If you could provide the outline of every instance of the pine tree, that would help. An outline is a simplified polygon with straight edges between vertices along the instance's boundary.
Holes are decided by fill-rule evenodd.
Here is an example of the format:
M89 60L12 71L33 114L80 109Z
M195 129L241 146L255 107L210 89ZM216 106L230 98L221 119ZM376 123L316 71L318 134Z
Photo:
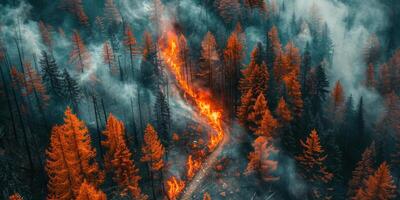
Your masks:
M112 74L116 75L118 72L115 63L114 58L114 54L113 50L109 44L109 42L105 42L103 45L103 63L107 65L108 65L109 70Z
M85 70L89 69L90 61L90 55L85 46L78 32L78 31L75 30L73 33L72 40L73 48L70 54L70 63L75 64L77 68L77 70L82 72L83 74L84 70Z
M333 119L334 123L337 122L341 122L343 118L344 107L345 103L345 96L343 88L339 80L338 80L335 85L331 93L331 111L333 115Z
M250 153L248 157L249 161L249 162L244 173L246 175L257 172L259 173L263 181L274 181L279 179L279 177L276 177L272 175L276 170L278 165L278 162L270 159L271 154L277 153L278 151L271 143L270 139L267 139L269 138L263 136L259 136L255 140L253 144L254 151Z
M131 29L127 24L125 27L125 32L124 45L127 49L130 57L130 65L132 73L132 77L134 77L136 73L135 74L134 63L134 57L138 55L139 53L138 47L137 46L137 42L135 37ZM143 56L145 56L144 53Z
M349 182L349 186L347 194L348 197L352 197L356 195L357 190L362 187L362 184L364 180L365 179L371 175L372 175L374 171L373 167L374 163L375 151L374 146L371 145L370 147L366 148L363 154L362 155L362 159L356 164L356 168L355 169L352 173L352 178Z
M237 16L240 12L240 4L238 0L219 0L217 1L216 2L216 6L219 11L220 16L224 19L225 23L229 24L237 20Z
M299 117L301 115L303 108L303 103L301 91L300 84L296 75L294 72L291 72L290 74L285 77L284 81L287 88L288 96L288 100L289 106L291 110L294 114L295 115Z
M51 33L49 30L48 26L42 21L40 21L39 24L39 30L41 34L42 42L45 44L49 51L52 51L53 47L53 43Z
M355 197L352 198L355 200L387 200L394 199L396 196L396 185L394 184L392 176L391 177L389 166L384 161L375 172L374 174L368 177L368 179L364 181L364 187L357 192Z
M100 184L104 181L104 176L103 172L99 170L99 167L95 159L96 155L96 150L90 145L91 139L88 130L83 121L81 121L74 115L69 107L65 110L64 124L62 125L53 127L50 142L50 146L46 152L47 158L46 165L46 169L49 178L48 185L48 199L72 199L77 196L81 184L86 179L91 184L96 186Z
M278 105L275 111L276 115L280 122L280 124L287 123L291 122L291 121L293 118L291 113L286 103L286 102L283 97L281 97L278 103Z
M63 1L62 2L61 7L65 9L74 15L78 20L81 25L88 26L89 24L88 18L85 12L82 4L82 0L65 0Z
M267 107L264 113L261 123L259 127L256 131L256 134L259 135L269 137L276 139L278 138L278 136L275 130L277 129L279 125L277 120L273 117L270 111Z
M62 76L60 71L53 56L48 54L47 53L46 51L42 51L42 56L39 62L41 67L42 77L43 80L47 87L49 91L49 92L57 97L61 97L62 93Z
M262 63L262 56L260 52L262 50L258 50L262 47L256 46L252 52L251 59L250 63L246 69L242 70L243 77L240 79L239 84L239 89L243 95L244 94L250 89L254 90L253 91L255 95L261 93L266 94L267 92L270 77L268 71L267 67L263 61Z
M106 19L107 19L109 24L118 24L122 21L120 13L116 6L115 7L114 0L105 0L104 11L104 15Z
M311 131L310 136L306 139L306 143L301 140L300 139L300 143L303 148L303 153L295 157L301 169L301 175L312 184L311 195L316 199L327 199L331 198L328 192L328 188L320 187L325 186L333 179L333 174L328 171L325 165L325 162L327 157L324 153L324 151L320 143L319 137L315 129Z
M329 87L329 83L327 79L324 67L322 65L318 65L316 69L311 75L311 85L308 85L309 89L308 93L309 93L311 97L309 97L311 101L312 109L311 109L314 115L318 114L322 116L322 106L329 92L328 87Z
M165 97L164 93L160 90L159 89L157 96L157 97L154 108L156 123L157 131L160 135L162 139L164 144L168 147L168 145L170 141L170 132L169 134L171 119L169 105Z
M165 152L164 146L163 146L158 137L158 135L156 131L153 127L152 125L148 124L145 130L144 137L144 143L142 147L142 154L141 161L143 162L147 162L150 173L151 184L152 188L152 195L154 200L156 197L154 182L154 173L157 172L161 172L164 166L164 162L163 159Z
M81 90L78 84L70 75L66 69L64 69L64 71L62 75L63 79L63 86L62 88L64 89L63 94L64 99L69 103L73 105L74 110L77 111L78 107L78 103L81 97Z
M248 128L252 131L256 132L261 125L263 118L264 114L268 108L267 101L262 93L260 93L256 100L254 104L251 108L251 111L248 116L248 122L250 125Z
M106 128L102 133L106 137L105 141L100 142L104 146L107 151L104 157L105 166L107 171L112 172L114 182L117 183L121 190L119 193L123 196L130 191L131 196L136 199L147 199L147 196L143 195L139 186L139 182L141 178L139 174L139 170L136 168L132 159L132 154L129 149L126 143L125 132L125 128L122 122L115 117L111 114L110 114L107 121Z
M233 111L235 110L236 106L239 96L237 91L240 75L240 71L242 64L242 60L244 55L243 48L242 40L237 32L233 32L228 39L226 48L225 48L224 52L225 72L224 70L226 84L226 88L227 94L225 94L226 98L228 99L227 104L229 108Z
M201 68L198 74L198 76L202 79L206 86L212 90L214 87L214 81L217 76L216 77L217 69L217 63L220 59L218 54L217 45L214 35L210 32L207 32L201 44Z
M38 74L35 69L33 69L30 63L24 63L24 77L27 94L27 95L34 94L34 96L39 106L42 111L49 100L49 95L48 97L46 89L44 86L41 78Z
M287 73L288 74L293 72L294 73L296 77L298 77L300 73L301 57L298 49L294 44L294 43L290 41L286 46L285 49L286 49L285 56L287 60L288 64Z
M248 90L241 98L240 104L237 111L237 117L239 121L240 124L246 127L248 127L249 123L248 122L248 117L251 111L251 107L253 103L253 94L252 90Z
M148 162L152 171L157 171L161 170L164 166L163 155L164 157L165 150L158 137L158 135L152 125L148 124L145 131L144 136L144 144L142 148L143 155L141 159L142 162Z
M76 200L105 200L107 199L106 194L101 191L102 190L97 190L95 187L88 183L89 182L84 181L81 185L79 191L78 196L77 194Z
M379 80L379 90L382 95L384 95L388 94L393 91L393 88L391 82L391 73L388 64L385 63L385 64L380 65L379 71L380 69Z

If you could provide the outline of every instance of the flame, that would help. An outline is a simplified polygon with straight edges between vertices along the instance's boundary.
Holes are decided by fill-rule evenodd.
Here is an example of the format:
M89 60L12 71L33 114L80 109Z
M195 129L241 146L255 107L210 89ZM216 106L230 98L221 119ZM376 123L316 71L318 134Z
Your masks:
M172 176L166 181L167 191L168 198L171 200L176 200L181 192L182 192L185 186L185 182L176 178L177 177Z
M187 176L188 180L191 180L195 174L201 167L201 160L199 159L193 159L193 156L191 155L189 155L187 161L186 166L187 164Z
M192 85L188 83L184 76L182 66L182 60L179 54L180 52L178 44L178 37L174 32L170 31L164 35L165 42L160 44L161 49L160 54L162 58L167 66L169 70L174 76L177 82L179 87L184 91L185 95L189 96L193 100L196 107L199 111L200 115L205 118L209 126L214 130L215 134L211 134L208 146L209 150L213 151L220 142L224 136L224 132L222 126L222 115L221 111L217 109L210 99L206 97L205 93L201 91L197 91Z

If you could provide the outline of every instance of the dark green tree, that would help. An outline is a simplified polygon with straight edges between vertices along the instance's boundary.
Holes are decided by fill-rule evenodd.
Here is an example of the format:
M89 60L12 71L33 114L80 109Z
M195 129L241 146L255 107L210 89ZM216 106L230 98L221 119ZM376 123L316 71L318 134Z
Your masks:
M62 95L62 76L60 71L53 56L49 54L45 51L42 51L42 56L39 62L41 67L42 74L42 78L48 89L49 93L56 96L57 97L61 97Z

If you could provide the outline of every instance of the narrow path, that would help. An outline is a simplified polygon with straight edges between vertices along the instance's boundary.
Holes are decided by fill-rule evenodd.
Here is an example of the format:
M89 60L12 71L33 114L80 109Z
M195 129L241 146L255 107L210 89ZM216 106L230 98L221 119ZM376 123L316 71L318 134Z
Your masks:
M197 188L199 187L207 176L213 169L214 165L218 162L218 157L222 152L223 151L225 146L228 142L230 138L230 132L226 130L225 129L223 139L218 146L209 156L205 162L204 161L200 170L199 170L192 180L186 187L180 198L182 200L188 200L192 199L192 197Z

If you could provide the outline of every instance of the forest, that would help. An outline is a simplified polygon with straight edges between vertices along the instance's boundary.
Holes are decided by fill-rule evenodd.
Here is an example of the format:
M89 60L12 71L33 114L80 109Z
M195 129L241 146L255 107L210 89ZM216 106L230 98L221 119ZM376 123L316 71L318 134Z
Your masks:
M0 8L0 199L11 200L297 200L400 200L400 2L396 0L51 0L1 0Z

